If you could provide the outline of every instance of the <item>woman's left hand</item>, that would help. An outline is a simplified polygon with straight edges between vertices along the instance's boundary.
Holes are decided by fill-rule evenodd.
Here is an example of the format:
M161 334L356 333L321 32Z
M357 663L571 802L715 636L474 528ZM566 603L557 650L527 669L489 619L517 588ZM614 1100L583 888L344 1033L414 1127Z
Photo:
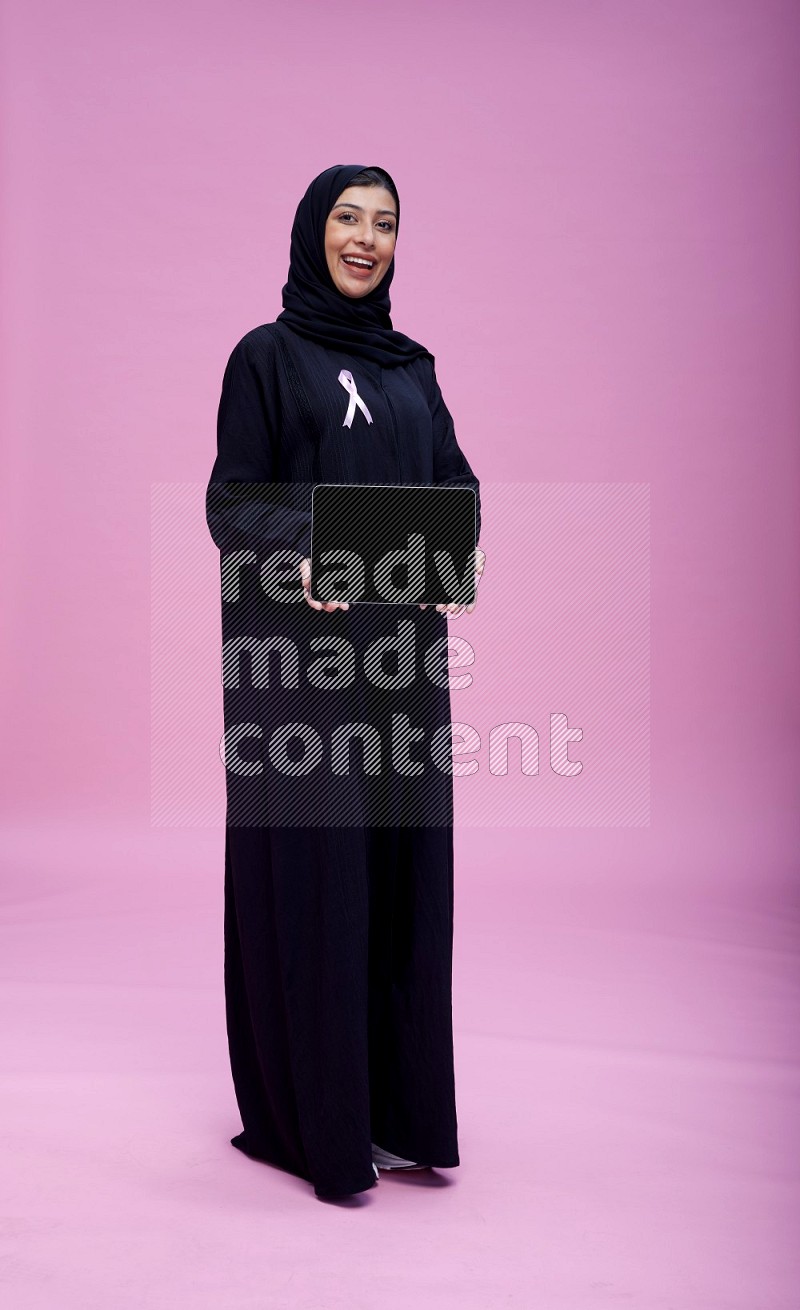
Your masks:
M437 612L449 614L457 618L463 612L472 613L477 603L477 592L480 579L484 569L486 557L485 552L477 546L474 557L475 581L475 597L474 601L466 605L454 603L444 604L437 604L435 608ZM427 609L427 603L420 604L420 609Z

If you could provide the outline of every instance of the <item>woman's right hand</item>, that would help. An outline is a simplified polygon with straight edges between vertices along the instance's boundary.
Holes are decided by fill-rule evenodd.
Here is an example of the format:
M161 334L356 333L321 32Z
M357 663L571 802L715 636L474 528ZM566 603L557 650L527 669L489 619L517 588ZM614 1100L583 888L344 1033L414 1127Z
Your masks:
M311 563L309 559L305 558L301 560L300 571L306 601L309 606L317 610L331 611L340 608L345 610L349 609L349 602L339 601L322 602L311 597L310 591L311 577Z

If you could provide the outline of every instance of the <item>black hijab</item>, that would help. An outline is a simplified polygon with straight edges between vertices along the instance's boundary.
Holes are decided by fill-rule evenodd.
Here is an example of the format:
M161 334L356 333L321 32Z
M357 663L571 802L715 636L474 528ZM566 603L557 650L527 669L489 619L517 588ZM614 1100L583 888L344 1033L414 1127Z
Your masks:
M420 356L434 357L421 344L392 328L389 289L394 273L394 255L379 284L363 297L350 297L338 290L331 277L325 254L325 229L328 215L351 179L363 170L364 165L336 165L322 172L311 182L297 208L291 233L289 277L281 292L284 309L277 317L299 334L324 346L361 356L386 368L405 364ZM399 231L399 201L396 227Z

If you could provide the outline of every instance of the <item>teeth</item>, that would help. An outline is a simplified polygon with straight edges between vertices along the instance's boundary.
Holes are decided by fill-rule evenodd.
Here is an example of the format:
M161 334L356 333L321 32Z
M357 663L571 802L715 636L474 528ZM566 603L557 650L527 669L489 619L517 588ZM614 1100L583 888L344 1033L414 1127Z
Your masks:
M360 259L356 257L343 257L345 262L352 263L361 266L371 268L374 264L370 261Z

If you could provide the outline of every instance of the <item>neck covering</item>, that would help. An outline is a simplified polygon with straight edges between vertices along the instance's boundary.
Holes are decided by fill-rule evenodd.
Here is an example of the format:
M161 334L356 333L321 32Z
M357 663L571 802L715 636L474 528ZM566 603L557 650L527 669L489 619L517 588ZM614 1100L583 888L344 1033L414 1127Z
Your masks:
M277 318L300 335L324 346L360 356L387 368L403 365L420 356L434 358L425 347L392 327L389 291L395 268L394 255L379 284L363 297L350 297L340 291L331 278L325 254L325 229L328 216L350 180L368 166L360 165L335 165L319 174L309 185L297 208L291 232L288 280L282 290L283 310ZM399 202L396 227L399 231Z

